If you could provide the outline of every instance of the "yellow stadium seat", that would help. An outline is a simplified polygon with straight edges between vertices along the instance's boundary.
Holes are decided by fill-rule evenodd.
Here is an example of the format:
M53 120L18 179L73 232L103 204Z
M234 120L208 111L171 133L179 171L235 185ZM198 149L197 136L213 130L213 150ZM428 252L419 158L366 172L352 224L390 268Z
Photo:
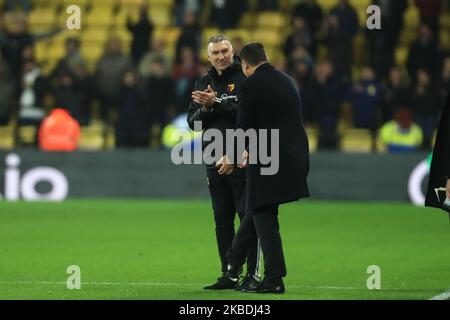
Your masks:
M49 48L49 41L40 41L35 44L35 49L34 47L35 52L35 56L38 63L42 63L46 61L47 59L47 55Z
M43 29L47 29L47 30L53 27L56 21L55 10L51 8L45 8L43 9L37 9L33 10L29 13L28 20L28 24L30 28L30 30Z
M76 5L80 7L83 10L85 8L90 4L91 4L91 0L64 0L62 1L64 8L66 8L72 5ZM63 11L65 12L66 10L64 9Z
M396 63L400 66L404 66L406 63L408 57L409 51L408 53L408 48L404 47L400 47L395 50L395 59Z
M94 125L93 126L81 127L80 131L81 133L78 147L82 150L102 150L105 144L105 140L102 126Z
M276 30L270 29L259 29L255 30L252 37L252 41L256 41L260 42L266 47L278 47L284 39L284 38L280 37L280 33Z
M0 149L4 149L8 150L14 148L15 144L14 133L14 127L10 126L1 126L0 129Z
M440 35L440 43L442 46L443 47L448 49L450 46L450 32L447 30L441 30Z
M106 41L108 36L108 32L107 29L89 29L85 31L82 34L81 38L84 46L88 46L93 44L102 45Z
M167 27L171 25L171 11L165 8L154 7L150 6L149 12L151 19L153 23L156 27Z
M122 8L118 14L114 17L114 24L116 28L126 28L128 19L129 16L132 22L136 22L138 19L138 11L136 10L132 10L129 8Z
M112 25L114 21L112 12L111 8L100 8L98 9L94 9L90 11L87 15L86 19L86 23L89 28L95 27L100 28L108 28Z
M372 134L370 130L362 129L346 129L343 133L341 137L340 146L341 151L345 152L354 153L368 153L372 152L373 148L373 141Z
M33 0L33 4L35 8L55 8L55 1L53 0Z
M257 15L257 27L260 28L269 28L280 29L286 27L286 17L281 13L268 11L270 12L263 12Z
M100 45L87 45L82 47L81 49L81 53L84 58L88 61L89 61L91 65L96 63L103 53L104 49L104 45L102 44L98 44Z
M323 9L327 11L331 9L333 7L337 5L338 1L336 0L319 0L318 3L322 8Z
M448 13L444 14L443 13L440 17L440 23L441 29L449 29L450 27L450 14Z
M309 145L309 149L312 153L316 151L318 147L318 132L316 128L306 128L306 132L308 139Z
M36 135L37 131L36 127L32 126L22 126L18 128L18 134L20 142L26 144L34 144L36 141Z
M63 46L59 46L49 46L48 49L47 55L47 59L53 61L57 61L64 57L65 53L65 47Z
M415 6L411 6L411 4L406 11L404 16L405 22L405 27L408 28L413 28L418 26L420 21L419 12L419 11Z
M244 42L245 43L249 42L251 38L251 36L250 32L246 29L234 29L232 30L228 30L225 35L232 41L234 39L238 37L242 38L242 39Z
M247 12L242 15L242 16L239 24L240 28L248 29L253 28L255 27L256 21L257 20L255 14L254 14L251 12Z

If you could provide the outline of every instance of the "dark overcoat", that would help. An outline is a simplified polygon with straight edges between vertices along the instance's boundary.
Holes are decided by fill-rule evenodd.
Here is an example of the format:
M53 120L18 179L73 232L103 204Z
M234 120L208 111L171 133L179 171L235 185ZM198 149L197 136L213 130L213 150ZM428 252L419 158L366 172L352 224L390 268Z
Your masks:
M437 132L436 138L430 170L429 181L425 205L431 207L442 208L436 196L435 188L446 187L446 180L450 178L450 94L448 94Z
M245 130L254 128L258 133L260 129L279 129L279 162L278 171L271 175L263 175L260 170L264 167L270 167L271 164L263 165L258 157L257 163L253 164L250 156L247 175L246 210L253 210L267 205L291 202L309 196L307 177L309 170L309 149L307 136L303 124L301 99L297 88L292 78L282 72L277 70L268 62L258 67L255 72L242 83L238 94L240 102L238 108L238 114L237 127ZM271 151L271 142L269 138L268 150ZM261 139L259 133L257 139ZM277 155L269 155L273 157Z

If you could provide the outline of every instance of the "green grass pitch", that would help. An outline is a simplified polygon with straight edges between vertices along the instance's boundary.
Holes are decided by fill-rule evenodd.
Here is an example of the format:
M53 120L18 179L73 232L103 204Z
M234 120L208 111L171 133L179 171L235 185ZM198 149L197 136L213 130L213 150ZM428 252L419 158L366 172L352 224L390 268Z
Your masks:
M280 212L280 225L288 272L285 282L287 291L284 295L260 295L226 291L214 292L201 290L203 286L212 282L219 276L219 261L215 240L213 218L209 201L115 200L70 200L63 203L16 203L0 202L0 299L285 299L428 299L450 289L450 226L446 215L434 209L417 208L407 204L389 203L301 202L282 206ZM78 265L81 269L81 290L66 289L68 265ZM367 290L368 265L378 265L381 269L381 290Z

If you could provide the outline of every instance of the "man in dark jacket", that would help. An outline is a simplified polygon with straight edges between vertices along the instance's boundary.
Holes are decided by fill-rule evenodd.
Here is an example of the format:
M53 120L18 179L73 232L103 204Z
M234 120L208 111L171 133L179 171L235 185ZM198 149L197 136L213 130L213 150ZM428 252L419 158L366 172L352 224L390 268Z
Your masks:
M198 130L216 129L220 131L224 138L226 129L235 129L236 124L237 106L238 101L236 93L241 83L245 78L241 68L239 58L234 56L232 45L224 35L218 35L211 38L208 43L208 58L212 65L207 75L200 78L195 85L195 90L192 94L193 102L189 105L188 116L188 122L191 129ZM213 162L207 168L207 180L212 202L216 227L216 235L219 253L222 265L222 275L215 284L204 288L207 289L218 290L236 288L237 283L229 281L225 274L228 262L227 257L227 252L230 248L235 234L234 225L235 213L238 212L239 218L243 218L244 212L241 204L245 187L245 173L243 169L236 170L230 175L220 175ZM259 274L259 268L257 258L257 239L255 238L249 246L246 255L248 257L247 272L243 285L258 280ZM203 149L210 143L205 140L201 141ZM222 155L213 155L214 158L220 158ZM200 124L201 128L195 127Z
M442 208L441 204L438 200L436 195L435 188L446 187L446 195L449 200L450 198L450 95L448 95L446 105L444 109L437 133L434 149L430 172L429 184L425 204L426 206L431 207Z
M278 144L278 154L271 154L272 158L278 156L279 163L278 171L273 174L264 174L262 170L265 166L261 156L252 159L253 154L250 147L248 152L247 187L245 199L246 203L246 214L238 230L228 257L229 263L227 275L230 281L237 281L237 271L244 261L249 245L257 235L259 239L264 256L265 277L263 281L254 287L241 291L263 293L283 293L285 289L282 279L286 274L286 270L278 220L278 208L279 204L290 202L309 196L307 177L309 170L309 152L308 141L303 124L301 99L294 81L287 75L277 70L269 63L263 46L258 43L250 43L243 48L241 54L243 71L248 78L241 85L239 93L238 127L246 131L257 130L258 144L260 148L267 133L263 135L262 130L274 131L278 130L279 138L266 141L268 145ZM221 160L222 166L219 172L232 172L233 164L229 164L226 155ZM257 150L260 155L262 150Z

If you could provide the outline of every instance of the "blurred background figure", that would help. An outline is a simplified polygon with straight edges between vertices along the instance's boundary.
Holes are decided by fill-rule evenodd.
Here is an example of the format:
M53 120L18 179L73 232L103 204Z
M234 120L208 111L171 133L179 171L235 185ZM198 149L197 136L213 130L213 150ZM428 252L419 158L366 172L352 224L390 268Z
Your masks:
M338 5L332 8L329 15L324 22L324 40L328 47L330 58L334 65L336 73L350 78L351 70L351 65L353 57L353 40L358 30L358 17L354 7L350 4L348 0L339 0Z
M181 113L186 111L185 106L190 104L191 98L191 93L196 81L200 75L200 65L191 47L183 47L180 51L180 58L173 70L172 77L175 83L175 95L176 113L172 115L175 116Z
M133 23L130 16L128 16L127 23L127 27L130 32L133 36L131 46L131 56L135 64L138 64L143 54L148 51L151 40L154 27L149 17L148 10L148 6L147 2L142 2L139 8L138 21L135 23Z
M10 120L14 109L15 93L14 81L12 81L12 78L9 72L8 67L4 61L0 57L0 126L6 125Z
M111 110L117 110L119 95L122 82L122 74L132 66L132 63L128 56L123 52L122 41L117 37L113 37L107 42L103 56L97 62L94 76L96 87L97 95L100 101L101 107L101 116L104 121L109 121L110 113Z
M212 25L216 25L220 30L226 30L236 28L240 19L242 15L247 9L247 1L223 0L212 0L212 7L209 21Z
M292 27L293 31L286 40L284 47L284 53L286 58L289 59L291 56L294 50L297 46L302 46L309 54L315 55L316 50L311 30L307 28L307 26L304 19L297 16L292 17Z
M319 139L319 148L324 149L336 149L338 140L337 131L337 126L339 117L340 107L344 94L342 84L335 73L333 64L329 61L325 61L317 65L315 77L315 92L314 107L316 111L318 125L320 130Z
M418 34L418 39L414 42L412 44L409 49L409 53L407 61L407 67L410 77L415 81L419 69L423 69L427 71L431 76L436 76L440 58L440 54L436 43L430 29L427 25L423 24L419 27Z
M119 92L118 107L118 119L115 126L116 132L116 146L120 148L123 147L130 147L134 148L138 147L143 148L148 147L149 142L149 117L148 102L146 94L138 78L137 72L131 69L124 72L121 78L121 88Z
M388 70L394 65L395 61L394 53L404 24L404 13L408 6L408 0L374 0L373 4L380 7L382 30L372 30L366 29L365 34L368 42L369 48L367 52L368 59L368 63L375 71L380 79L385 79L388 73Z
M394 66L389 70L389 74L388 78L382 86L383 93L382 97L381 108L381 119L382 123L386 122L393 119L394 113L399 106L410 106L410 96L409 98L410 91L408 82L399 67Z
M431 33L435 35L435 39L439 39L439 16L441 12L442 0L414 0L415 4L420 12L420 19L423 24L427 25L430 29Z
M411 107L415 114L415 118L423 132L423 148L428 151L431 147L431 139L437 125L439 113L439 98L437 89L432 82L430 73L424 69L418 69L417 74L416 81L410 94L411 100Z
M304 20L306 24L308 30L311 36L311 47L312 49L310 53L314 56L316 55L317 47L317 35L321 28L323 19L323 13L321 7L317 4L316 0L303 0L294 8L293 18L298 17Z
M375 72L369 67L364 67L361 72L360 80L352 86L348 94L347 99L353 104L353 123L354 127L368 129L374 132L376 127L376 112L378 109L381 98L381 83L376 79Z
M37 128L45 115L44 104L44 97L48 89L46 80L43 76L40 69L34 60L27 60L23 62L22 82L19 102L18 125L21 126L33 126Z
M418 150L422 145L423 138L421 129L413 120L411 112L408 108L400 107L396 111L394 115L394 120L392 120L383 125L380 130L380 142L384 145L388 152L394 153L405 152L412 152Z
M195 57L199 57L199 53L201 41L201 29L196 14L192 12L186 12L183 17L183 24L181 33L177 41L176 46L175 59L178 63L180 61L181 57L180 58L182 48L189 47L193 52Z

